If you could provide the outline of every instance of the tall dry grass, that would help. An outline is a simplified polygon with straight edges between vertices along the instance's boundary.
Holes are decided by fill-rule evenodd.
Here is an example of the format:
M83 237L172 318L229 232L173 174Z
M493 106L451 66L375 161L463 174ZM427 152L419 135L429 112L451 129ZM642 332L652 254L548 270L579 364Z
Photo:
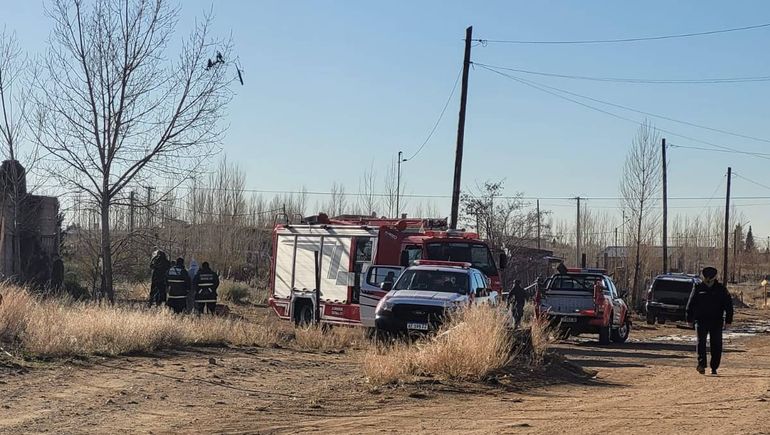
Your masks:
M153 351L161 349L192 345L246 345L267 346L282 340L282 333L270 324L260 325L239 320L217 317L178 316L163 308L147 310L90 304L58 299L39 299L20 287L2 286L0 290L4 297L0 310L0 341L12 344L23 352L40 357L60 357L95 354L102 355L114 355Z
M343 326L331 328L309 326L307 327L299 327L295 329L294 343L297 348L307 350L329 351L350 348L368 348L370 344L364 328L356 327L347 327Z
M492 307L484 305L470 307L455 313L436 335L417 342L415 346L400 344L379 349L375 352L367 352L363 357L363 369L366 377L372 384L384 384L407 380L415 375L431 375L438 378L472 380L480 380L508 363L512 356L512 337L510 327L510 317L504 307Z

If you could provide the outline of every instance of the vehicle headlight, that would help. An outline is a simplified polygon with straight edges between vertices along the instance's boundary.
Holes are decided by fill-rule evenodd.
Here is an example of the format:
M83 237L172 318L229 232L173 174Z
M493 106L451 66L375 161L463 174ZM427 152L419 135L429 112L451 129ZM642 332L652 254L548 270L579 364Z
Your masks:
M394 304L386 298L384 297L385 298L381 299L376 308L376 313L383 312L391 312Z

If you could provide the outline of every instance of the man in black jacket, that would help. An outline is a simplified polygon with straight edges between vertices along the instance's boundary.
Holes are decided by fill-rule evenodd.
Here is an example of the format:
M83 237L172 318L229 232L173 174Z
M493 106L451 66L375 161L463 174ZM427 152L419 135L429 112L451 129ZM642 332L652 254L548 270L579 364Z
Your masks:
M166 281L168 286L168 290L166 304L170 308L177 314L182 313L186 310L188 294L191 288L191 280L185 267L183 258L177 258L175 265L168 270L166 277Z
M151 280L151 286L149 298L149 306L158 306L166 301L166 291L167 289L166 276L171 266L166 254L163 250L156 249L153 254L150 264L150 267L152 271Z
M526 291L521 285L521 281L517 279L514 283L514 286L510 292L508 298L508 303L512 310L514 321L514 328L517 329L521 322L523 315L523 311L526 299Z
M203 262L200 268L196 273L193 279L193 285L197 290L195 296L195 307L197 314L203 314L204 308L208 310L209 314L215 314L217 295L217 289L219 285L219 278L216 272L212 271L208 262Z
M711 374L716 375L720 364L722 351L722 331L725 326L731 324L733 319L733 309L732 298L724 285L716 280L717 268L707 267L702 270L703 281L694 286L686 308L687 323L694 324L697 335L698 372L704 375L707 361L706 352L707 335L710 337L711 364Z

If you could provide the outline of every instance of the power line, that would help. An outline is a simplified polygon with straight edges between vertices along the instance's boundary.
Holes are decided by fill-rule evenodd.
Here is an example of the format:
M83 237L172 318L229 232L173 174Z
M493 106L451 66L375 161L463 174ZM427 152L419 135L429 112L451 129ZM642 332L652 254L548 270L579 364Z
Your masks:
M414 154L410 157L404 160L405 161L411 160L417 156L432 137L441 121L446 111L448 106L452 99L457 87L462 72L462 68L458 73L449 96L446 101L441 111L439 116L425 140L423 142Z
M504 40L482 39L474 39L473 41L478 42L483 45L490 43L515 44L550 44L554 45L563 44L570 44L574 45L581 44L600 44L623 43L663 40L713 35L718 34L751 30L770 27L770 23L766 23L756 25L696 32L664 35L654 36L611 39L575 40Z
M750 179L744 176L740 175L735 172L731 173L737 177L749 182L760 187L770 190L770 186L766 185Z
M733 153L749 155L759 157L765 156L770 157L770 154L764 153L753 152L737 150L733 149L719 149L699 147L682 145L672 143L668 143L667 146L674 148L680 148L698 150L716 152L729 153Z
M502 75L519 80L528 82L550 89L594 102L653 117L693 127L733 136L765 143L770 143L770 139L762 138L743 134L721 129L706 126L687 121L680 120L663 115L637 109L627 106L618 104L572 92L559 88L527 80L522 78L509 75L495 71ZM491 71L501 69L495 66L476 63L476 65ZM729 148L705 142L707 144L727 149Z
M757 76L716 78L690 79L652 79L630 78L589 76L565 74L537 71L515 68L487 65L476 63L476 65L481 65L493 67L498 69L520 73L549 77L604 82L630 83L639 84L708 84L731 83L756 82L761 82L770 81L770 76Z
M607 102L583 95L528 80L499 71L493 67L480 64L476 64L477 66L530 87L590 109L637 125L638 121L591 105L557 93L560 92L577 97L639 113L658 118L718 132L770 143L769 139L758 138L725 131L678 120L671 118ZM662 128L656 127L656 129L669 135L716 147L725 150L770 160L770 156L766 154L753 152L740 151L733 148L721 145L684 135L668 130Z

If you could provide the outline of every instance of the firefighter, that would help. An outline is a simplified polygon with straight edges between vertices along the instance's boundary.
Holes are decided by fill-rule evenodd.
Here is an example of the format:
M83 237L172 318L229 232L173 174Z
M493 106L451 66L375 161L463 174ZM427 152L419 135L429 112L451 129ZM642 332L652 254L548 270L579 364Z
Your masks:
M195 294L195 308L197 313L202 314L206 308L211 315L215 314L217 295L217 289L219 285L219 277L215 271L211 270L208 262L203 262L195 275L193 282L193 286L198 289Z
M712 375L716 375L720 364L722 351L722 331L726 326L731 324L733 319L733 309L732 298L725 286L716 280L717 268L707 267L702 270L703 281L693 287L686 309L687 322L695 327L697 335L697 371L704 375L707 361L706 350L707 335L710 339L710 347L711 357L710 366Z
M518 330L523 314L523 310L526 299L526 291L521 285L521 280L514 280L514 286L511 290L508 297L508 303L512 311L514 322L514 328Z
M156 248L153 253L150 265L152 271L151 280L151 286L148 304L151 306L158 306L166 301L166 290L167 284L165 279L171 265L165 252Z
M177 258L174 266L169 269L166 275L167 288L168 288L166 303L168 307L172 309L176 313L182 313L186 310L188 294L190 292L191 282L189 275L185 267L183 258Z

